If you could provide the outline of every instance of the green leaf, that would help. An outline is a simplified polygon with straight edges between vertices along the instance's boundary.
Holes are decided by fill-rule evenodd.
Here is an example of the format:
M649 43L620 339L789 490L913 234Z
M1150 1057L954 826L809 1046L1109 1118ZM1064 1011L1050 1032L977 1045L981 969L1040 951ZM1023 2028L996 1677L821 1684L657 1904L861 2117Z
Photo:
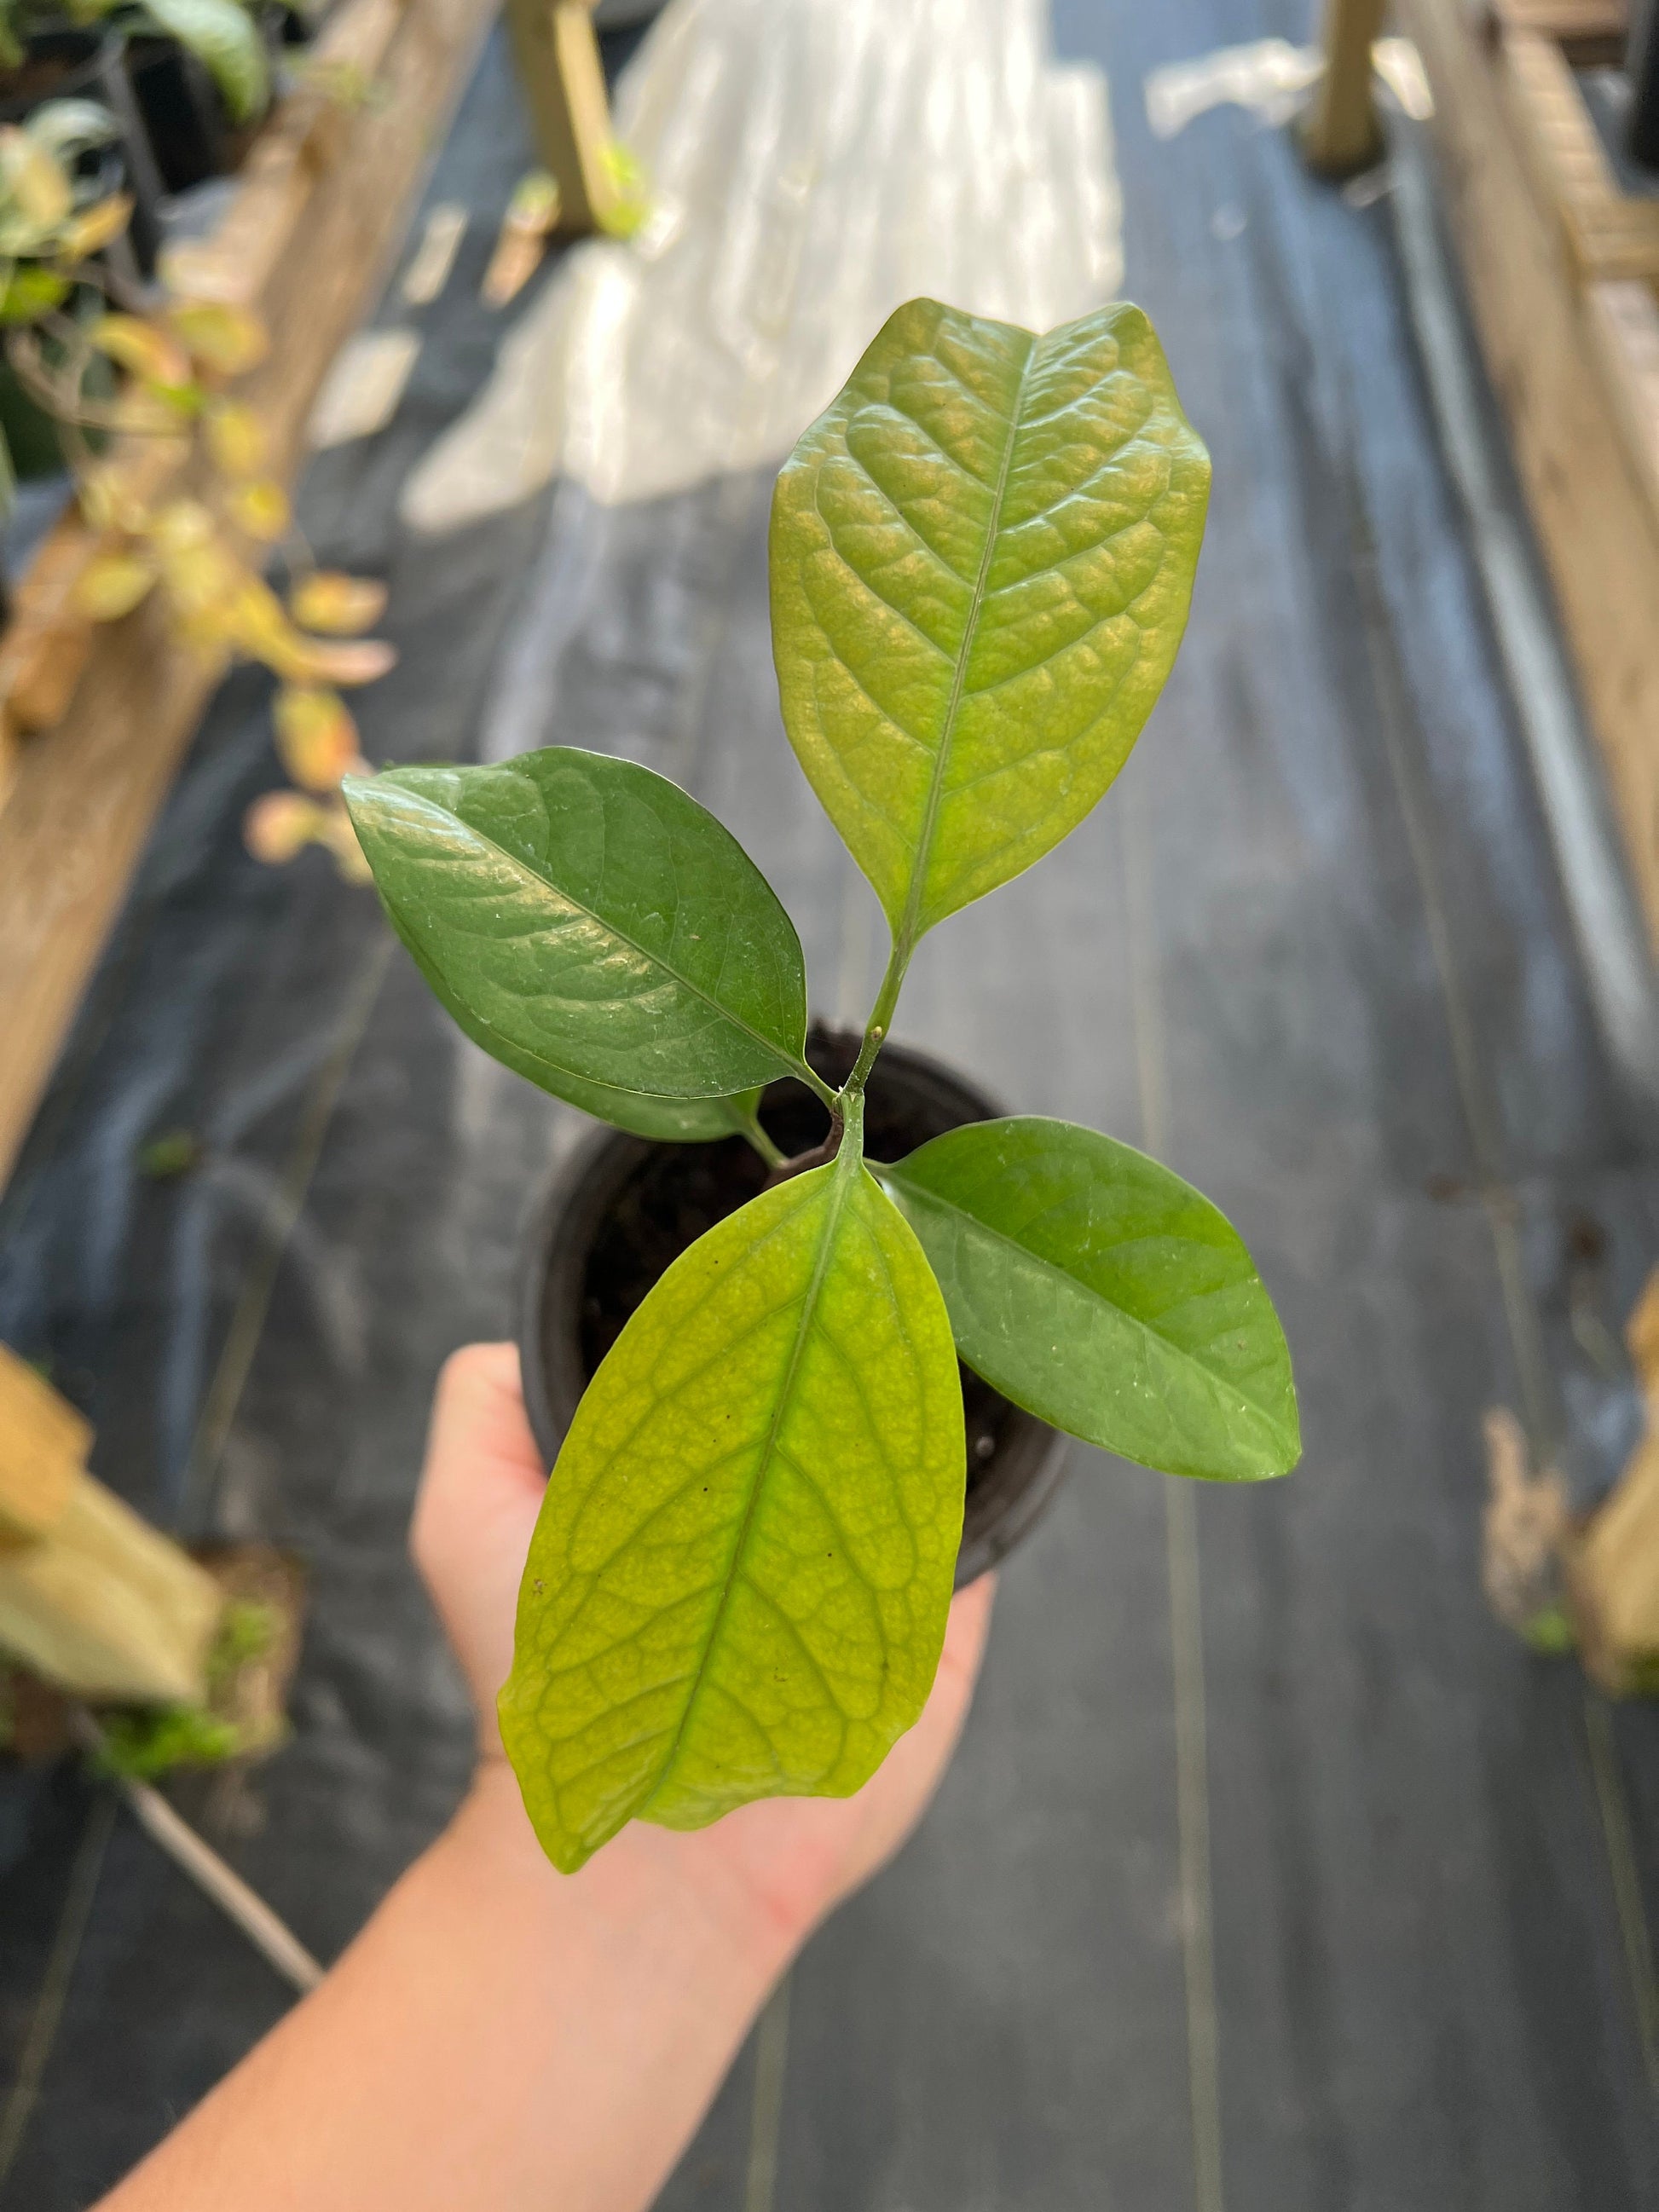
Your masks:
M758 1088L729 1097L682 1099L645 1096L585 1081L515 1046L478 1020L404 933L404 940L432 992L463 1032L509 1069L591 1116L646 1139L660 1142L710 1142L743 1131L763 1094Z
M786 728L814 789L882 901L900 946L1031 864L1082 821L1118 773L1169 673L1183 630L1208 500L1208 455L1182 413L1157 336L1139 309L1119 303L1042 337L917 299L891 317L829 411L805 434L778 480L770 531L774 636Z
M474 1018L471 1012L411 944L416 962L433 993L462 1031L508 1068L583 1112L633 1134L656 1142L712 1142L741 1131L763 1094L759 1088L734 1097L685 1100L641 1095L581 1080L514 1046Z
M164 32L196 56L213 78L234 122L246 122L264 112L270 97L269 62L264 42L249 11L236 0L143 0L143 12Z
M934 1139L883 1173L915 1230L941 1285L962 1358L996 1389L1039 1417L1091 1443L1166 1473L1222 1480L1250 1480L1287 1473L1301 1455L1299 1425L1289 1355L1277 1317L1243 1243L1214 1205L1156 1161L1102 1134L1059 1121L1024 1116L971 1124Z
M785 1073L802 1074L806 995L800 945L787 915L744 851L713 816L668 781L635 763L556 747L495 767L400 769L341 787L387 913L444 1003L477 1043L544 1088L617 1121L614 1100L595 1108L580 1087L676 1100L726 1099Z
M86 151L115 142L121 135L120 125L109 109L98 101L77 98L49 100L31 112L23 127L33 140L59 161L67 161Z
M585 1395L550 1482L520 1589L514 1670L499 1701L502 1735L537 1832L555 1865L572 1872L633 1816L678 1828L702 1826L742 1802L777 1794L849 1795L866 1781L925 1705L942 1645L961 1531L965 1461L962 1398L948 1320L927 1266L903 1219L863 1168L852 1125L837 1161L770 1189L705 1236L672 1266L627 1326Z
M58 272L35 261L14 263L0 296L0 324L9 325L31 323L61 303L70 291L70 281Z

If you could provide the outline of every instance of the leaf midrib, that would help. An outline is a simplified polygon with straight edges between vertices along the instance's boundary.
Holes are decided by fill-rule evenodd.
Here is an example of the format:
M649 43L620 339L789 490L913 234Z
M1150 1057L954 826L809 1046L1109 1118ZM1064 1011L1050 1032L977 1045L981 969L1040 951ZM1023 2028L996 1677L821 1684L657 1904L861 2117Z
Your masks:
M778 1441L832 1256L840 1218L854 1178L836 1160L818 1171L833 1178L808 1288L757 1465L756 1473L708 1634L672 1741L652 1790L633 1817L649 1817L650 1808L667 1786L711 1667L739 1574L768 1473L778 1451Z
M567 903L646 961L656 966L722 1020L735 1027L792 1073L798 1073L802 1063L759 1031L748 1020L722 1005L660 955L641 944L626 931L560 885L552 883L457 811L445 808L405 784L399 790L435 812L447 817L530 883L555 892ZM605 1079L585 1076L577 1069L565 1071L578 1079L604 1084ZM687 1094L639 1092L634 1095L679 1097ZM607 1087L622 1090L628 1087L613 1084ZM548 1064L556 1068L560 1064L549 1059ZM726 952L722 953L722 974Z
M1008 433L992 501L991 518L953 671L951 686L934 759L917 842L910 882L895 938L896 945L907 954L916 941L925 888L956 723L965 687L966 673L985 599L1032 363L1042 341L1034 337L1021 365L1012 409L1008 418Z
M1268 1424L1274 1432L1291 1441L1284 1419L1231 1378L1219 1374L1153 1324L1139 1317L1072 1272L928 1187L905 1180L897 1170L889 1170L889 1176L908 1197L919 1198L967 1224L973 1231L1008 1249L1097 1302L1106 1310L1232 1395Z

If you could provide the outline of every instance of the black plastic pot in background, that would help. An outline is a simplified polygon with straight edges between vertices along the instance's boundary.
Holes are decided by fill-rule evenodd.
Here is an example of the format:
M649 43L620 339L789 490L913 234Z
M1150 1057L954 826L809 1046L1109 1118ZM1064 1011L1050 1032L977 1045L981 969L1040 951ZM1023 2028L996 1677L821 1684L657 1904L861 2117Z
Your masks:
M520 1336L526 1408L546 1463L551 1467L584 1389L633 1312L670 1263L706 1231L760 1193L767 1168L741 1137L707 1145L656 1145L617 1131L599 1130L556 1169L527 1224L520 1270ZM1066 1439L962 1368L967 1442L966 1504L956 1583L962 1588L998 1563L1041 1516L1064 1477ZM867 1085L866 1154L873 1163L893 1162L945 1130L998 1115L1005 1109L951 1069L903 1046L885 1047ZM760 1110L773 1140L791 1156L821 1141L828 1125L824 1109L799 1085L785 1081L769 1089ZM810 1062L828 1082L839 1085L850 1071L860 1042L854 1034L815 1026L806 1048Z
M212 76L196 56L170 39L140 35L129 42L127 64L134 96L165 191L174 194L234 170L252 129L234 125Z
M1628 143L1633 159L1650 168L1659 171L1659 0L1635 0L1627 47L1627 70L1632 96Z
M100 192L125 189L133 198L133 213L126 232L105 254L119 276L147 279L153 275L163 233L160 210L162 183L127 72L125 36L107 27L66 27L34 33L28 42L24 62L19 69L0 72L0 123L20 123L50 99L83 98L102 105L114 118L121 134L115 143L82 155L79 171L83 180L95 176Z
M313 38L321 21L321 14L310 14L282 0L268 0L259 11L259 20L268 43L274 53L284 49L308 44Z

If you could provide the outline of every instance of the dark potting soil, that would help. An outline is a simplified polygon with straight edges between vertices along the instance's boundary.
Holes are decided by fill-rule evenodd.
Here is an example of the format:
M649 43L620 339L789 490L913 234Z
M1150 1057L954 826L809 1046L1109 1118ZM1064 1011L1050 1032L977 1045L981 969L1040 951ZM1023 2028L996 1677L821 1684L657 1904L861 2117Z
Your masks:
M614 1202L595 1233L585 1278L581 1318L581 1351L586 1379L591 1379L628 1321L673 1261L709 1229L759 1194L769 1174L766 1164L741 1137L713 1144L655 1146ZM866 1093L865 1156L875 1162L894 1163L963 1119L961 1114L908 1095L895 1097L878 1060ZM823 1142L829 1127L825 1109L799 1085L787 1081L768 1090L759 1116L771 1139L790 1158ZM964 1405L969 1491L997 1450L1014 1411L1007 1400L959 1362ZM843 1080L849 1066L842 1038L814 1032L807 1054L816 1069L833 1083Z

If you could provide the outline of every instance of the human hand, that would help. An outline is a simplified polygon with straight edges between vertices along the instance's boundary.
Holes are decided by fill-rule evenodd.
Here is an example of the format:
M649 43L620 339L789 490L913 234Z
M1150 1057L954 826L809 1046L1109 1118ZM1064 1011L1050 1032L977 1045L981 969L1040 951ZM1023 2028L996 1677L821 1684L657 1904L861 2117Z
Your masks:
M787 1943L794 1942L896 1850L919 1820L948 1762L970 1700L990 1615L994 1583L986 1577L954 1601L939 1673L927 1709L865 1788L848 1799L775 1798L742 1808L707 1829L684 1834L632 1821L573 1881L611 1887L647 1875L721 1893L705 1902L762 1914ZM547 1476L523 1407L517 1348L508 1343L471 1346L452 1355L439 1380L410 1547L468 1682L477 1712L483 1773L494 1786L505 1765L495 1716L495 1694L510 1670L518 1588ZM529 1835L514 1785L501 1792Z

